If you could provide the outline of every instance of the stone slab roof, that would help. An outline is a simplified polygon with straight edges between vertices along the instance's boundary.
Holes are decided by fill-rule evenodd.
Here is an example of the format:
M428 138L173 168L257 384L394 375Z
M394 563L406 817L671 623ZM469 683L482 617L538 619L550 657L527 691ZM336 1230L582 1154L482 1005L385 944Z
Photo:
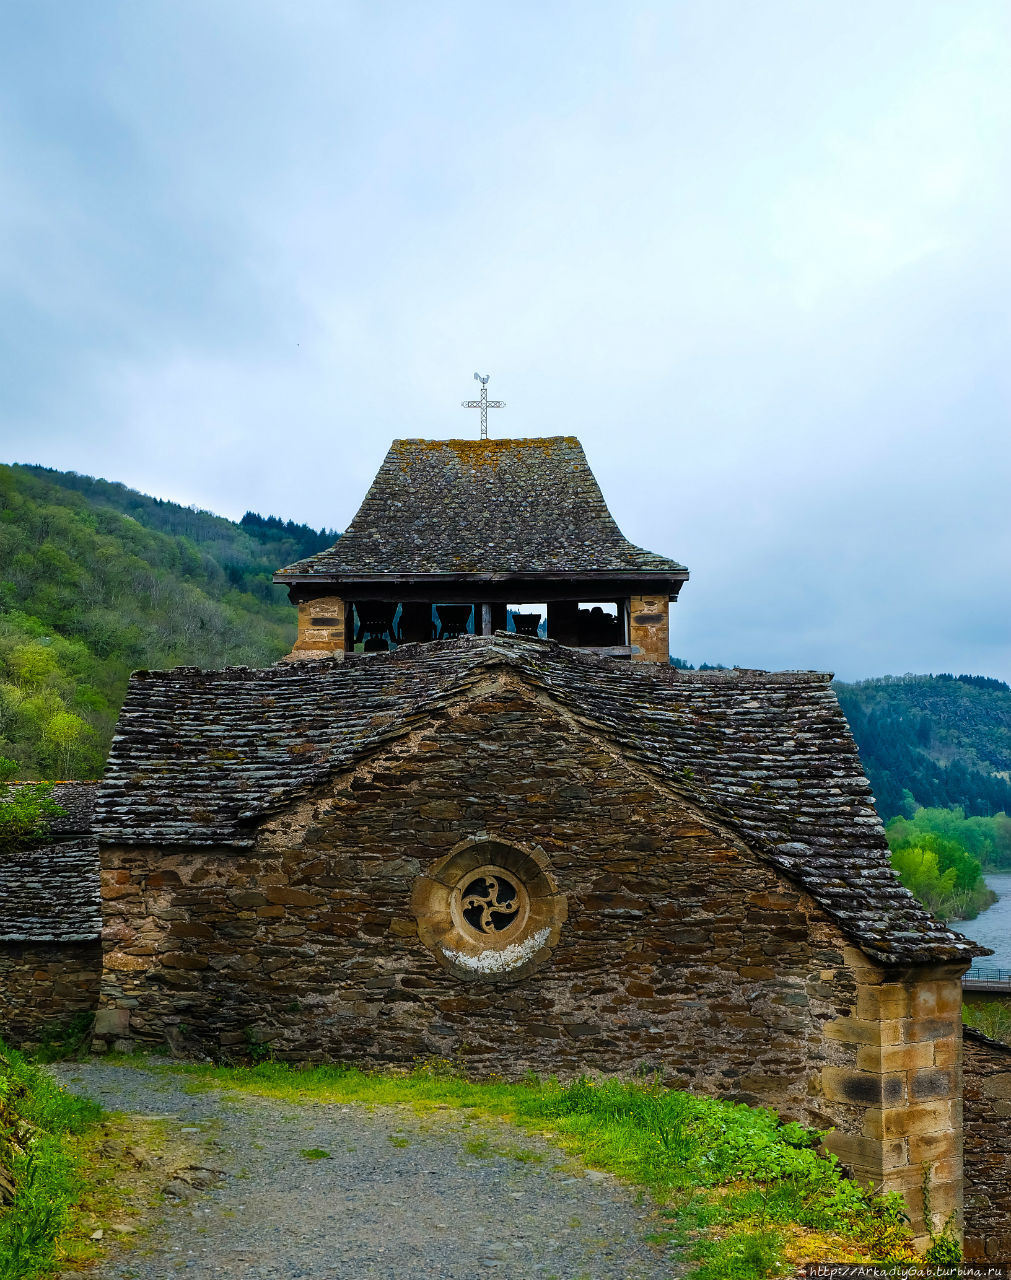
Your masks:
M0 942L66 942L92 940L100 937L102 922L99 883L98 844L90 835L94 802L98 787L98 782L70 782L54 784L53 797L68 813L52 821L50 840L35 849L0 854Z
M607 738L667 787L730 830L812 896L860 947L884 961L898 963L970 958L980 949L930 916L897 880L852 737L826 674L801 672L691 672L592 656L556 644L499 633L334 660L208 672L192 668L135 673L130 684L96 810L96 835L113 843L252 845L258 823L340 769L423 724L433 710L464 698L496 668L505 667Z
M55 836L66 837L89 834L91 830L94 805L99 785L98 781L67 781L53 783L53 800L65 811L64 815L53 819L50 824L51 833ZM33 784L14 782L7 785L12 790L23 785Z
M684 565L634 546L621 533L610 514L578 440L571 436L538 439L460 440L395 439L355 518L334 546L278 571L275 582L303 579L359 579L368 575L503 574L641 573L645 575L687 577Z
M996 1050L1011 1057L1011 1045L1004 1041L997 1040L987 1035L978 1029L964 1024L962 1029L964 1039Z

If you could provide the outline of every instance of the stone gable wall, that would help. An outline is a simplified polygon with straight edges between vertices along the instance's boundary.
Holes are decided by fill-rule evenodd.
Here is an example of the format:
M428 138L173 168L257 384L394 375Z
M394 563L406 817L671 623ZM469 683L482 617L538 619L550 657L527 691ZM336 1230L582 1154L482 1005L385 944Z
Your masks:
M855 951L811 899L730 836L708 824L527 688L502 677L373 760L338 778L262 826L255 850L108 848L102 851L107 949L101 1046L128 1033L139 1042L191 1044L216 1054L261 1040L282 1060L336 1058L371 1065L450 1057L472 1072L501 1074L659 1071L667 1084L779 1108L785 1115L828 1129L854 1171L908 1191L915 1217L919 1170L910 1167L911 1140L929 1128L941 1134L939 1208L961 1199L957 1136L957 1024L946 1009L928 1019L915 976L885 983L886 973ZM411 900L418 878L454 848L483 834L537 854L566 900L567 916L550 957L519 981L469 981L446 971L420 939ZM957 976L931 973L933 1013L957 990Z
M773 1080L799 1111L824 1120L803 1079L811 1050L806 1043L855 991L836 928L780 876L669 800L606 750L509 689L437 717L426 731L264 824L256 850L107 848L103 854L108 998L114 1001L144 992L131 1023L138 1038L163 1042L165 1026L180 1021L194 1040L217 1048L251 1026L269 1038L279 1056L341 1056L368 1063L412 1061L422 1055L457 1056L475 1071L627 1070L647 1062L680 1084L714 1084L751 1102L763 1098ZM410 899L418 874L460 841L482 832L542 851L568 901L568 918L550 961L521 983L474 984L447 975L420 941ZM846 1050L820 1042L812 1052L844 1064Z
M967 1030L965 1035L963 1065L964 1097L964 1153L966 1184L965 1211L965 1249L968 1260L1011 1262L1011 1047L987 1039Z
M42 1030L68 1021L75 1013L94 1010L98 1004L102 964L102 950L100 940L85 942L62 943L48 942L0 942L0 1037L15 1045L24 1045L37 1041Z

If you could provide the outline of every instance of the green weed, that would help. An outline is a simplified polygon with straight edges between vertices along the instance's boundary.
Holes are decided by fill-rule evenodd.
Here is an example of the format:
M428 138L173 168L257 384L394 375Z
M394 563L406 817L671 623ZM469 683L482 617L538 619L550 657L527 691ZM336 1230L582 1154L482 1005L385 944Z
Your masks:
M996 1001L974 1004L963 1003L962 1010L963 1022L993 1039L1011 1044L1011 1005Z
M762 1280L766 1277L781 1275L792 1269L786 1261L783 1251L785 1240L783 1232L767 1229L747 1229L733 1233L724 1239L712 1252L712 1256L694 1274L697 1280Z
M922 1170L922 1180L921 1184L924 1219L931 1239L931 1244L924 1256L926 1261L933 1264L957 1264L963 1260L963 1251L956 1235L956 1215L954 1211L946 1219L939 1233L935 1233L933 1224L934 1218L931 1200L931 1179L933 1170L930 1164L924 1160Z
M65 1021L46 1024L40 1031L38 1046L32 1056L34 1061L44 1063L56 1062L78 1057L90 1041L95 1014L91 1011L80 1011Z
M57 1239L68 1222L69 1211L82 1190L82 1178L68 1140L99 1120L102 1111L95 1103L69 1095L21 1055L0 1043L0 1167L6 1168L14 1185L13 1202L0 1213L0 1280L27 1280L51 1271Z
M259 1064L272 1060L272 1051L269 1042L261 1041L258 1037L255 1028L248 1026L243 1029L246 1054L253 1064Z

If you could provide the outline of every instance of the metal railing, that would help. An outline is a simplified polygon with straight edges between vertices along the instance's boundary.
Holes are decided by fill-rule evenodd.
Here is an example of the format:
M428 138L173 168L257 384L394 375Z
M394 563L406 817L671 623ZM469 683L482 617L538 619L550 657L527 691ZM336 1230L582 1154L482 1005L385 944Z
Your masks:
M1011 969L972 967L964 974L962 980L963 984L984 985L990 987L1006 987L1011 988Z

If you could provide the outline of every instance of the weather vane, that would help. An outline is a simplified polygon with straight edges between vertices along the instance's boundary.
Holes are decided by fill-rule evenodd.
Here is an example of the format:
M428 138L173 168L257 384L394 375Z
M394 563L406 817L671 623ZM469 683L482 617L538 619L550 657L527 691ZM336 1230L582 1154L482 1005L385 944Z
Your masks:
M491 375L482 375L475 373L474 378L481 383L480 399L462 402L462 407L480 409L480 439L488 439L487 418L487 412L489 408L498 408L505 407L505 402L499 401L489 401L487 397L487 384Z

